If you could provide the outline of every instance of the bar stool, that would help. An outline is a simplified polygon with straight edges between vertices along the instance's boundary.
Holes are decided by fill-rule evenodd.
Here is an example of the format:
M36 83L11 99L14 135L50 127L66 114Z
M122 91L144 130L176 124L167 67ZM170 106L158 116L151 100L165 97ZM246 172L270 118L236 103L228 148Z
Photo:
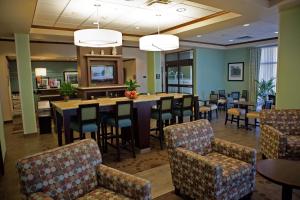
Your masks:
M239 124L240 120L244 120L247 118L243 119L239 118L243 115L245 115L245 111L244 109L236 108L231 108L227 110L225 120L225 126L227 123L229 115L231 115L231 125L233 121L234 122L238 123L237 124L238 129L239 128Z
M120 155L120 138L119 128L130 128L129 134L126 138L124 134L122 138L122 143L124 144L126 143L125 139L131 141L128 141L131 147L130 151L132 152L132 156L135 158L136 157L135 152L134 136L133 117L133 101L117 101L116 104L115 109L115 113L111 116L107 118L104 122L107 126L115 127L116 134L111 133L110 135L107 134L107 130L105 127L104 131L105 151L107 151L107 144L117 149L117 159L119 162L121 158ZM114 146L113 142L113 139L116 139L116 143ZM108 143L108 140L111 140L111 143ZM129 132L124 132L125 135ZM113 128L111 131L113 132Z
M157 122L157 127L154 129L159 131L159 136L151 134L152 137L157 138L159 139L160 143L160 148L163 149L163 141L164 139L163 126L170 123L172 124L174 123L173 112L173 103L174 97L161 97L159 101L157 103L157 109L151 109L151 119L155 119Z
M193 119L193 102L194 96L192 95L183 95L183 96L180 103L179 104L174 110L174 116L177 117L178 115L178 121L179 123L183 123L183 117L190 117L190 121L194 120Z
M91 137L96 140L95 132L96 134L97 132L97 139L98 145L101 150L100 133L100 121L99 108L99 104L95 103L91 104L85 104L79 105L79 107L77 110L77 116L72 117L71 119L70 128L71 138L72 142L75 139L80 139L80 140L85 138L85 133L89 132L91 133ZM80 134L79 138L74 138L73 133L74 130L79 132Z
M252 112L248 112L246 115L247 120L246 121L246 127L247 129L249 125L253 125L254 127L259 126L259 124L257 120L260 118L260 112L254 111L250 111ZM254 119L254 124L249 124L249 119Z

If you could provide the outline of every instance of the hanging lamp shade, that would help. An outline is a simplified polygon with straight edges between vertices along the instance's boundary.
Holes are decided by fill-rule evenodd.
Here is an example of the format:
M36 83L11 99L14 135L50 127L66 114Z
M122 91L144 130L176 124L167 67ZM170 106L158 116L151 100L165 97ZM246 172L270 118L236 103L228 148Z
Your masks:
M139 39L139 46L140 50L151 51L165 51L177 49L179 48L179 39L177 36L168 34L156 34L154 35L148 35L144 36Z
M122 33L118 31L106 29L82 29L84 30L79 30L74 32L74 43L76 46L91 47L110 47L121 46L122 44Z

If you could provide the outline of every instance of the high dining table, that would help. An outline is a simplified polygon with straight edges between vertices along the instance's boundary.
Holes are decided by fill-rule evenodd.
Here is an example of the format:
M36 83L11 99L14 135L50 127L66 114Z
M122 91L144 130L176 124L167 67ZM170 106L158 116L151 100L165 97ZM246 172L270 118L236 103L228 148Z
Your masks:
M102 98L91 100L77 100L61 101L57 101L51 102L54 115L54 120L56 125L56 129L58 136L58 144L59 146L63 145L63 132L64 134L66 144L73 142L70 133L70 122L72 116L76 115L77 109L80 104L99 103L100 111L107 111L112 110L117 101L123 101L129 99L125 97L120 97L118 98ZM144 95L140 95L135 99L133 100L135 109L134 114L135 140L135 144L141 151L141 152L149 150L150 146L150 127L151 111L151 107L156 104L160 97L169 96L173 96L176 101L182 98L183 94L175 93L159 93L161 94ZM198 119L197 111L195 113L195 118ZM194 109L198 110L196 103ZM195 98L199 98L196 95Z

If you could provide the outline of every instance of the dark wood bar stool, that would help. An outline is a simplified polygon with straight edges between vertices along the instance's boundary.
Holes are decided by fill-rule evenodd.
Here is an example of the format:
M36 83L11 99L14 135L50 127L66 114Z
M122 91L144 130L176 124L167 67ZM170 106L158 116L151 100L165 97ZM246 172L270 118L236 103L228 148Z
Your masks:
M179 106L178 104L174 110L174 113L175 117L178 117L178 121L179 123L183 123L183 117L190 117L190 121L193 121L193 102L194 96L192 95L183 95L183 96L179 104Z
M100 121L99 108L99 104L95 103L93 104L85 104L79 105L79 107L77 110L77 116L73 116L71 120L70 126L71 138L72 142L75 139L85 139L85 133L89 132L91 133L91 137L96 140L96 136L95 133L97 133L97 141L100 148L101 150L100 133ZM79 132L80 134L79 138L74 138L73 133L74 130Z
M157 108L151 110L151 118L156 120L157 122L157 126L154 130L158 130L158 135L159 136L150 134L152 136L159 139L161 149L163 149L163 142L164 138L163 129L164 125L171 124L169 123L173 124L174 123L173 110L173 105L174 97L161 97L159 101L157 103Z
M109 136L105 127L104 132L105 150L107 150L107 144L117 149L117 158L118 162L121 159L120 154L120 139L122 139L122 144L126 145L126 142L129 142L131 149L127 149L127 150L131 151L134 158L136 157L135 152L134 136L133 117L133 101L117 101L116 104L115 109L115 113L111 116L106 119L105 119L104 123L108 126L114 127L116 132L117 133L113 134L113 129L111 129L112 132ZM122 137L119 131L120 127L121 129L128 128L130 129L129 133L124 131ZM116 140L115 145L113 142L114 138ZM107 141L111 141L110 143Z

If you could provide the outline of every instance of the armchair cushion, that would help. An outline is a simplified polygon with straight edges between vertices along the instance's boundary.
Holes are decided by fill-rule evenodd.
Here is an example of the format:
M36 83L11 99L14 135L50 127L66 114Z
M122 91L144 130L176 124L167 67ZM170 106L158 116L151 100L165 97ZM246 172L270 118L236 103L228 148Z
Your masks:
M102 187L101 187L92 191L77 200L80 200L114 200L129 200L129 198L121 194L119 194L113 191L106 189Z
M300 136L296 135L297 136L288 136L287 139L287 147L286 145L287 150L287 154L292 157L300 157Z
M240 160L250 164L255 165L256 161L256 151L255 149L244 146L226 141L224 140L215 138L213 142L213 151L217 152L224 155Z
M180 124L169 126L170 128L166 127L164 130L165 132L166 142L168 149L172 149L178 147L182 147L182 148L196 152L202 155L204 155L212 151L211 144L212 139L213 141L213 132L212 128L209 123L208 120L198 120L196 121L184 123L184 125Z
M150 182L145 180L141 178L136 177L104 165L99 165L97 168L98 181L99 185L115 192L136 200L147 200L151 199L151 189Z
M53 200L53 198L52 198L46 194L41 192L36 192L38 193L34 193L29 196L28 200Z
M261 147L261 152L268 158L272 159L276 159L281 158L286 156L286 153L287 135L284 134L278 130L271 126L267 125L263 125L262 127L261 125L261 141L260 139Z

